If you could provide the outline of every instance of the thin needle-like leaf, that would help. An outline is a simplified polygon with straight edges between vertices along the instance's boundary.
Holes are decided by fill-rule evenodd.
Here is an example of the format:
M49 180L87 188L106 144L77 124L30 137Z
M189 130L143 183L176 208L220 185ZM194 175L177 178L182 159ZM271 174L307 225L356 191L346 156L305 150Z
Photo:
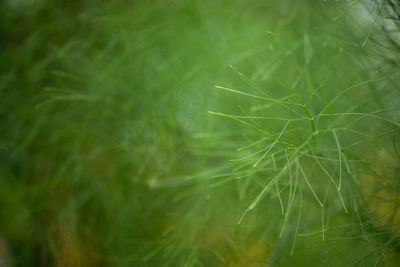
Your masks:
M337 189L338 187L338 191L340 191L341 187L342 175L342 167L341 154L341 150L340 146L335 130L332 131L338 148L339 165L339 183Z
M301 165L298 160L297 163L301 172L302 172L304 179L305 177L306 182L314 196L317 201L322 208L323 206L323 204L322 203L316 194L311 185Z
M300 192L300 204L299 213L296 226L295 235L291 251L291 255L292 257L293 253L295 246L298 234L298 232L300 221L302 209L302 192L299 188Z
M289 124L289 122L287 122L285 126L282 130L278 137L275 140L271 145L268 150L264 153L262 157L261 156L257 162L253 164L253 167L256 167L261 161L270 151L278 141L279 139L282 135Z
M388 79L387 77L383 78L371 80L364 81L353 85L345 89L339 93L330 101L324 107L320 112L319 114L321 114L325 112L325 111L340 99L349 91L360 86Z

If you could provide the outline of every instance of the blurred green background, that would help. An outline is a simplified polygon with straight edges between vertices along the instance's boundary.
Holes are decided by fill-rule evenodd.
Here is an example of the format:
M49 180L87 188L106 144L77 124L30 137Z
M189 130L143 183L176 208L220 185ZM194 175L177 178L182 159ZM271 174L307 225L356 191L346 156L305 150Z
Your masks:
M247 1L225 0L115 1L7 0L0 3L0 69L0 266L394 266L399 257L398 215L399 141L399 80L397 74L399 59L397 19L383 31L382 17L394 16L398 2L348 1ZM322 227L326 227L326 237L321 238L321 210L307 186L302 179L291 216L284 222L277 193L264 197L239 225L238 219L284 162L283 158L272 159L255 171L251 167L254 161L239 165L231 159L250 156L251 152L239 154L236 149L256 142L261 137L255 126L266 130L263 134L280 132L285 124L278 121L248 122L253 126L207 113L211 111L247 116L286 117L305 111L272 106L252 97L219 89L215 85L232 88L258 96L260 90L276 99L287 96L292 88L301 99L320 85L320 91L309 105L311 113L316 114L322 109L338 112L361 112L372 115L360 122L341 116L332 127L332 117L322 118L316 124L318 130L336 127L346 160L329 163L335 177L343 175L343 197L349 213L344 212L335 191L315 162L302 160L305 171L311 175L314 188L326 205L326 214L322 213ZM336 143L330 133L313 142L307 153L314 151L337 158ZM327 102L351 86L358 87L332 106ZM306 130L291 137L295 144L316 133ZM298 123L292 128L308 129L309 123ZM359 132L365 133L368 138L360 142ZM388 109L382 114L373 112Z

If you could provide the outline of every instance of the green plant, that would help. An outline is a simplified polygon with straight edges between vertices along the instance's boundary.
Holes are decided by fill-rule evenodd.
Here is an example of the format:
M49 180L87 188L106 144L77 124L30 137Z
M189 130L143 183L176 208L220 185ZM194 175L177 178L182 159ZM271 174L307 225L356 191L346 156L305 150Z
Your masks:
M330 266L393 264L398 256L398 199L397 184L399 159L397 73L396 5L394 1L380 1L366 8L371 16L367 17L361 1L210 1L100 1L21 0L1 2L0 83L0 264L22 266ZM393 22L389 28L380 18Z
M296 13L291 22L299 27L290 26L291 33L268 31L271 62L250 77L231 66L231 68L243 82L240 89L221 86L215 87L241 97L238 115L209 111L210 114L235 120L243 126L244 143L238 142L238 156L230 161L236 162L229 173L228 180L239 180L240 186L251 192L237 224L243 223L253 213L260 213L266 207L256 208L262 202L267 202L266 196L270 195L281 208L280 212L276 211L276 216L281 216L281 237L292 218L291 228L292 243L289 255L293 255L297 236L320 235L322 240L361 239L368 241L367 251L372 251L370 256L376 260L375 265L381 261L386 250L394 252L399 244L398 238L397 193L397 175L392 170L398 168L397 147L392 141L398 138L399 123L398 118L398 101L387 100L397 96L398 75L389 60L375 57L381 50L380 46L387 44L397 47L392 39L379 39L370 32L380 30L380 21L371 23L367 37L361 35L351 36L356 27L346 29L341 38L335 37L349 22L340 23L342 15L333 18L336 23L312 29L303 26L307 19ZM378 202L371 204L372 192L364 189L372 185L380 192L381 201L392 203L376 214L371 209L377 210L383 204ZM345 12L351 21L364 10L355 8L360 2L355 1ZM372 154L379 153L383 146L391 155L373 159L379 167L380 175L376 173L377 168L371 161ZM352 260L353 264L360 264L371 259L364 255ZM320 14L309 16L310 24L319 20ZM365 173L375 172L374 176L366 182ZM382 190L383 184L391 184L391 190ZM381 219L390 213L390 223ZM382 171L388 176L384 183ZM376 244L369 242L375 237Z

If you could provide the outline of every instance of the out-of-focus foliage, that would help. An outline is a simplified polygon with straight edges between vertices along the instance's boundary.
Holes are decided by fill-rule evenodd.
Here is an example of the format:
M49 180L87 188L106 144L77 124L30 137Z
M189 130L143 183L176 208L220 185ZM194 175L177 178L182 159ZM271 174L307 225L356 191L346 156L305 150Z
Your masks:
M114 1L8 0L0 3L0 100L0 265L11 266L360 266L394 266L399 256L398 180L400 155L398 72L399 57L398 6L397 1L179 1Z

